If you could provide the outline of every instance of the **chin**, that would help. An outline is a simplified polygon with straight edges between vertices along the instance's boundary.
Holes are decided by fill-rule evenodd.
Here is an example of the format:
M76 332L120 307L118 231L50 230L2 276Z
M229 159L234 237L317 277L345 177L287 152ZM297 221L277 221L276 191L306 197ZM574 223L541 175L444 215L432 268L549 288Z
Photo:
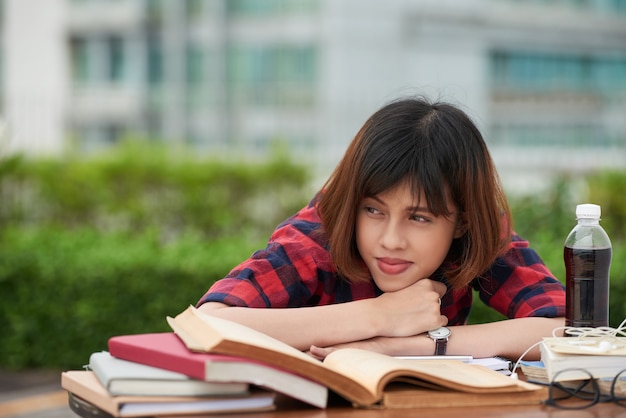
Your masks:
M381 284L378 280L374 280L375 283L378 288L383 292L393 292L401 290L409 286L410 284L389 283Z

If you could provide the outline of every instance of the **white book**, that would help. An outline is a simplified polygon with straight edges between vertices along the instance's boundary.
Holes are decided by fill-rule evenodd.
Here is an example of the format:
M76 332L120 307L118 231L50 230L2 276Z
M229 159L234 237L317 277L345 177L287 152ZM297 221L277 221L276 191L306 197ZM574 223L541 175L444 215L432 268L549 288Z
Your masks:
M92 371L71 371L62 372L61 379L61 386L69 392L69 398L70 408L77 413L86 412L90 415L80 415L83 416L137 417L158 416L202 416L214 414L260 411L266 411L275 409L275 393L253 388L248 395L242 396L153 396L111 395L103 386Z
M612 378L626 368L626 350L622 347L626 347L626 338L620 338L616 340L620 344L614 344L615 348L601 349L600 340L595 337L583 341L575 337L558 337L556 338L545 338L540 345L541 359L545 367L548 380L552 381L559 372L558 380L579 380L588 378L588 374L580 370L585 370L595 378ZM568 369L578 369L573 371L563 372Z
M209 382L190 378L184 374L120 359L112 356L106 351L92 353L89 362L89 367L111 395L158 396L240 396L249 394L249 384L244 382Z

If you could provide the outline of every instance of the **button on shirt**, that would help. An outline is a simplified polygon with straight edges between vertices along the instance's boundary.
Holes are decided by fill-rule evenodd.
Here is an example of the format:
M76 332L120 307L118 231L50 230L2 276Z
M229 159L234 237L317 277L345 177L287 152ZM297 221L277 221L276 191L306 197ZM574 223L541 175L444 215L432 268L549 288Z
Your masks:
M227 276L213 284L197 305L211 301L233 306L260 308L286 308L327 305L375 297L382 293L372 281L352 283L339 276L331 262L326 235L320 230L321 222L313 202L277 227L270 239L266 248L258 251L231 271ZM472 302L472 288L477 291L482 301L508 318L533 317L559 317L565 314L565 288L550 272L533 249L528 247L528 242L513 233L511 244L505 254L496 259L490 269L462 290L449 290L442 299L442 314L447 317L449 326L466 324ZM436 275L430 278L446 283L444 276Z

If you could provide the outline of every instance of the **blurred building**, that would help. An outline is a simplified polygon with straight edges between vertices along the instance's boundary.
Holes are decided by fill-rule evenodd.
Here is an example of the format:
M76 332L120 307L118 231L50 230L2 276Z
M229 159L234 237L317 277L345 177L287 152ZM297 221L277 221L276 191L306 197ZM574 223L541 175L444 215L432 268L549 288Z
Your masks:
M602 167L626 168L626 0L102 0L3 0L1 10L1 116L4 123L3 147L31 154L58 154L70 149L87 152L100 149L127 136L143 137L191 148L196 152L235 158L262 157L275 142L287 144L295 157L312 165L325 178L365 119L381 105L401 95L420 94L460 104L483 130L506 185L530 184L557 170L590 170Z

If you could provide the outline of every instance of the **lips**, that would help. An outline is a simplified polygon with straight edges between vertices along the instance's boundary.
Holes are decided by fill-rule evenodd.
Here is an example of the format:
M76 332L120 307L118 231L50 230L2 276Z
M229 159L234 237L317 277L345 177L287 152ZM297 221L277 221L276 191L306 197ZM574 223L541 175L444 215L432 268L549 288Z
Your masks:
M376 258L377 265L382 273L390 275L394 275L402 273L410 267L412 263L406 260L391 258Z

